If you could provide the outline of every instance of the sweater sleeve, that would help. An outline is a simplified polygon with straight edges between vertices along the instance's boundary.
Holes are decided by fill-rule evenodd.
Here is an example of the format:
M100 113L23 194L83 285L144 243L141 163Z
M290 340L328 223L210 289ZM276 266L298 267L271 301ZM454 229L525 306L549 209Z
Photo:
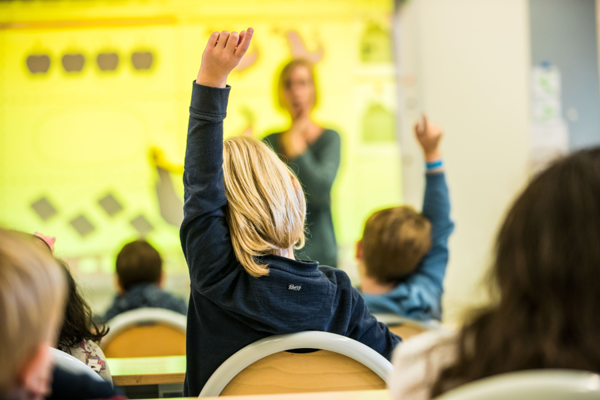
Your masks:
M443 289L443 282L449 257L448 240L454 228L454 224L450 217L450 205L449 192L444 173L426 174L426 186L422 213L431 223L432 228L431 233L432 245L430 251L426 254L414 275L424 277L433 283L435 289L441 293Z
M317 156L311 148L302 154L289 162L289 164L296 164L298 168L298 178L305 188L307 195L307 200L313 204L329 204L330 200L330 194L340 163L341 141L339 134L331 129L322 134L327 136L322 138L324 142Z
M356 289L352 289L353 293L353 306L350 325L351 329L346 335L370 347L385 357L386 359L391 360L393 351L396 346L401 340L401 338L389 331L388 327L384 324L378 321L369 311L363 299L360 294Z
M184 186L184 218L180 231L180 238L184 254L189 268L192 287L201 290L216 283L236 267L235 257L225 216L225 209L227 202L223 180L223 121L225 117L230 87L224 89L203 86L194 83L190 111L183 180Z

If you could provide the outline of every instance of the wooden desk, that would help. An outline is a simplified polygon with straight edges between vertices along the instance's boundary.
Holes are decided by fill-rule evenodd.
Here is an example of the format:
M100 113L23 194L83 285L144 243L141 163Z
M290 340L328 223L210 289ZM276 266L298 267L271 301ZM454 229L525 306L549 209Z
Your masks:
M161 357L118 358L107 358L114 385L120 386L156 385L173 384L183 384L186 370L186 356L165 356Z
M243 400L328 400L391 400L391 396L388 390L373 390L371 391L355 391L337 392L315 393L282 394L274 395L244 396L232 396L212 397L204 398L208 400L222 399ZM175 400L195 400L198 398L194 397L195 398L178 398Z

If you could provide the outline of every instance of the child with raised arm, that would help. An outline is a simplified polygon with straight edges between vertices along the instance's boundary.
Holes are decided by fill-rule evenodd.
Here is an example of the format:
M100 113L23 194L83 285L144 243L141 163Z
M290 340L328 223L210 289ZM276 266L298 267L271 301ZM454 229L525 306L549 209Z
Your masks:
M291 170L262 142L246 137L235 137L223 141L223 127L230 87L226 86L227 77L248 49L253 33L251 28L240 33L216 32L211 35L202 57L202 65L193 86L185 162L184 182L185 190L184 219L180 232L182 246L190 270L191 286L187 330L187 370L184 390L185 396L197 396L213 372L229 357L247 345L268 336L310 330L330 332L350 337L367 345L389 359L392 351L400 339L370 315L359 293L353 288L347 275L342 271L327 267L319 267L318 262L295 260L294 250L301 247L304 241L305 199L301 186Z
M427 119L424 114L422 123L415 125L416 137L423 151L426 163L426 186L422 214L417 213L412 207L402 206L381 210L373 214L366 223L362 240L358 242L356 256L358 260L362 294L370 312L377 314L394 314L419 320L441 319L441 298L443 291L443 284L448 258L448 239L453 230L454 225L450 218L450 203L439 143L442 136L441 128Z

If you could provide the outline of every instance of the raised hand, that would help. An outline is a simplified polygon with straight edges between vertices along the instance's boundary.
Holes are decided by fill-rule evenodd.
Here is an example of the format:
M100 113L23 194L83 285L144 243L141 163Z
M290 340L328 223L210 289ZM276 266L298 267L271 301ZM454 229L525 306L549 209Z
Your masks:
M416 123L414 127L415 135L424 153L425 159L428 162L435 161L441 158L441 151L439 147L440 142L443 135L443 131L441 127L434 123L429 121L426 114L422 114L422 121Z
M196 83L207 86L225 88L228 75L238 64L248 49L254 32L251 27L246 31L229 33L228 31L214 32L210 37L203 53L201 66L197 76Z

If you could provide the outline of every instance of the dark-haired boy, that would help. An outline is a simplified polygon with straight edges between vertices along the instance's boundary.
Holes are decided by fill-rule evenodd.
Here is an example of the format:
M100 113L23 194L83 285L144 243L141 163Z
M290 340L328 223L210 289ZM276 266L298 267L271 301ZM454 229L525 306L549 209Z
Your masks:
M187 305L184 300L167 292L162 289L164 278L162 266L162 260L158 251L147 242L142 240L137 240L124 246L117 257L116 266L116 283L118 294L104 316L104 321L107 321L122 313L144 307L163 308L185 315L187 314Z
M448 258L448 239L453 230L454 225L450 218L450 203L439 143L443 133L440 127L430 122L424 114L422 123L415 126L416 137L424 153L427 168L425 193L422 214L417 213L412 207L402 206L381 210L373 214L366 222L362 240L357 243L356 253L361 277L361 289L364 300L371 313L378 314L394 314L418 320L442 319L441 298L443 291L443 284Z

